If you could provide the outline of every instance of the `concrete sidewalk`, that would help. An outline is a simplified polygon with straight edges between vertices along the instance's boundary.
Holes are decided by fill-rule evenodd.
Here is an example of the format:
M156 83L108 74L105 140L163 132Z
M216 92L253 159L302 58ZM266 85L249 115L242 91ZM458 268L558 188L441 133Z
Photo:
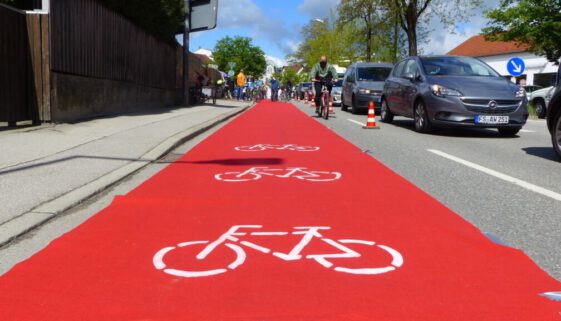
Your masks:
M216 106L208 105L189 108L169 108L87 121L74 124L44 125L45 126L0 132L0 245L4 244L101 191L164 155L178 145L246 109L249 103L219 100Z

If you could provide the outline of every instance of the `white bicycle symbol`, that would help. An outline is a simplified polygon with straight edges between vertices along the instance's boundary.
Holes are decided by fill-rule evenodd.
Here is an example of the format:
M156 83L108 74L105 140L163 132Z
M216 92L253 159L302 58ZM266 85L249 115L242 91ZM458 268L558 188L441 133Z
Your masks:
M229 172L217 174L215 175L215 179L227 182L242 182L258 180L265 176L271 176L279 178L294 178L302 180L317 182L325 182L337 180L341 178L342 174L338 172L314 171L310 171L303 167L298 167L279 169L264 167L252 167L247 170L239 172Z
M246 152L263 151L268 149L277 150L285 150L301 152L311 152L318 151L321 147L307 146L301 146L293 144L278 145L268 144L258 144L251 146L243 146L235 147L235 150L240 151Z
M304 259L313 260L329 270L334 266L333 271L358 275L378 275L394 271L403 265L404 261L402 255L393 248L370 241L349 239L343 239L335 240L323 237L320 230L329 230L330 227L315 226L307 227L295 227L293 232L241 232L240 229L261 229L262 225L240 225L232 227L215 241L193 241L181 243L174 246L166 247L157 252L153 258L153 264L156 269L173 276L190 278L211 276L221 274L235 269L244 263L246 258L246 253L241 245L265 254L270 254L285 261L294 261ZM207 244L195 257L199 260L204 260L213 250L222 245L231 250L235 253L235 260L225 267L199 271L195 271L179 267L169 267L165 262L165 256L176 249ZM361 254L349 248L346 244L356 244L368 246L370 250L380 250L391 255L391 262L383 266L359 268L352 268L341 266L336 266L328 259L349 259L360 258ZM240 240L240 237L248 235L257 236L273 236L302 235L301 241L288 253L274 252L270 249L251 242ZM328 254L316 254L302 255L303 250L315 237L337 249L338 253Z

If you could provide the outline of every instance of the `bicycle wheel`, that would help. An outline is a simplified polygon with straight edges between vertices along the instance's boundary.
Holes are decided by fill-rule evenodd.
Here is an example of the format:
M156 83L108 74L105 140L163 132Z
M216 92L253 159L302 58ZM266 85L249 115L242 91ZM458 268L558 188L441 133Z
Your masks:
M324 95L322 101L322 108L323 118L326 120L328 120L329 116L328 103L327 95Z
M315 182L325 182L334 181L340 179L342 176L342 174L338 172L334 172L314 171L310 171L311 175L307 176L297 176L298 179Z
M179 277L183 277L190 278L211 276L221 274L234 269L245 262L246 255L245 251L238 245L227 243L223 245L235 252L236 256L235 260L227 266L214 269L197 271L183 267L179 268L170 267L165 262L165 257L172 251L196 245L208 244L210 241L192 241L177 244L176 246L167 247L162 249L155 254L153 258L153 264L156 269L162 271L167 274ZM192 260L196 262L196 257Z
M372 247L375 249L380 249L390 255L392 259L391 263L386 265L377 267L355 268L350 268L338 266L334 268L335 271L340 272L352 274L365 275L375 275L382 274L394 271L401 267L404 262L403 256L396 250L390 247L383 245L375 244L375 242L360 240L348 240L338 240L339 243L346 244L357 244L366 245Z
M262 177L261 175L254 173L245 174L243 177L240 176L241 172L225 172L227 173L216 174L215 177L216 180L228 182L244 182L258 180Z

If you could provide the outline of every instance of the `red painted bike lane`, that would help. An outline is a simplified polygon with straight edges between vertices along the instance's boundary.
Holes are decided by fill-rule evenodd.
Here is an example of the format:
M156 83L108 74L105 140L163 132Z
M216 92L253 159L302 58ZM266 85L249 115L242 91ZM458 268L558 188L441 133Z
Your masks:
M166 320L428 320L433 321L472 320L560 320L561 304L539 295L545 292L561 291L561 284L542 271L522 252L495 244L459 216L354 146L289 104L264 102L250 110L201 143L190 152L128 195L116 198L110 206L76 229L54 241L44 250L0 278L0 320Z

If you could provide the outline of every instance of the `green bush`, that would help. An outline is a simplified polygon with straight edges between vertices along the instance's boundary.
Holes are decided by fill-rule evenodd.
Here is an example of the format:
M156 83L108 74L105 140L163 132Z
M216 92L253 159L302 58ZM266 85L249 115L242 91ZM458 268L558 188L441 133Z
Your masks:
M8 5L19 9L26 10L32 9L32 5L33 1L31 0L0 0L0 3Z
M97 0L124 15L140 27L159 38L169 42L174 42L176 32L179 31L184 22L184 0ZM0 0L0 2L20 9L32 9L33 5L33 0Z
M99 0L130 19L139 26L157 37L170 42L175 42L175 35L184 22L184 0L137 0L133 1L127 0Z

